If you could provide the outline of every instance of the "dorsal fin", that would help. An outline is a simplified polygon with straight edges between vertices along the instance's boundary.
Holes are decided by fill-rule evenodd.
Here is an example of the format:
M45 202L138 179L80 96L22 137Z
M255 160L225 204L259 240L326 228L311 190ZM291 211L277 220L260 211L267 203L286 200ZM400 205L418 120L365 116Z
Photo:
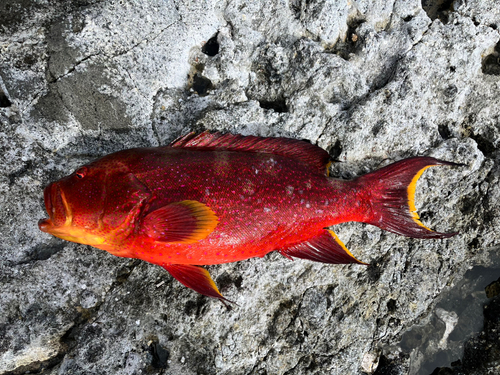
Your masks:
M193 148L205 150L223 150L274 154L300 161L316 169L319 173L323 174L327 173L327 168L330 157L326 151L317 146L305 141L288 138L265 137L234 135L229 133L224 134L219 132L213 132L206 131L199 134L192 132L176 140L170 144L170 147L179 148Z

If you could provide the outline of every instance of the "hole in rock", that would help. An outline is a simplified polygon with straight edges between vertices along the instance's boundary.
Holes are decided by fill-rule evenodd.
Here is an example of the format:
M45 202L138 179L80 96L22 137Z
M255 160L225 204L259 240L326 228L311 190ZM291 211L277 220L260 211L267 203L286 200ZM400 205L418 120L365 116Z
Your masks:
M493 143L487 138L480 134L475 134L471 130L470 138L477 142L477 146L482 153L486 156L490 156L495 151L495 147Z
M452 134L449 128L446 124L442 124L438 126L438 131L440 135L444 140L452 138Z
M402 371L403 365L399 363L397 359L390 359L385 356L382 354L380 357L378 365L376 371L372 374L375 375L394 375L403 373Z
M365 21L361 19L352 19L347 22L348 30L347 28L346 37L344 41L338 41L333 48L331 52L335 53L341 57L345 60L349 60L350 54L354 54L356 50L360 44L360 37L357 35L356 30Z
M396 300L392 299L390 299L387 303L387 307L389 312L392 313L396 312L397 306Z
M371 131L374 137L376 137L383 128L385 124L385 122L383 121L379 121L372 127Z
M196 73L192 78L192 82L190 86L193 90L195 92L200 96L204 96L208 95L209 91L213 89L213 85L211 81L207 78L198 73Z
M454 12L453 5L454 0L422 0L422 8L424 9L431 20L440 19L443 24L448 23L450 13Z
M492 53L488 55L483 59L482 66L482 71L484 74L491 75L495 75L499 76L500 74L500 43L495 46L493 53Z
M337 140L333 146L328 150L328 152L332 160L338 160L338 157L341 155L342 151L342 146L340 142L340 140Z
M4 92L0 90L0 107L3 108L10 107L12 103L10 101Z
M199 295L196 300L188 300L184 308L184 311L186 315L193 315L197 317L203 314L204 313L207 302L208 302L206 297L201 295Z
M274 110L276 112L281 113L288 112L288 108L284 99L285 98L279 98L273 101L259 100L259 104L261 108Z
M234 279L226 272L223 273L223 274L218 277L216 281L217 285L219 285L219 289L222 293L226 291L233 285L237 287L237 288L241 287L242 277L240 276L235 279Z
M152 357L152 361L151 363L152 367L157 368L163 368L163 369L167 368L168 361L169 357L169 351L164 348L157 342L152 342L149 347L149 351Z
M219 44L217 40L218 34L218 32L213 36L203 45L202 50L203 53L209 56L214 56L218 54L219 52Z
M378 281L381 275L382 271L379 264L376 262L371 262L367 270L367 275L370 282L374 283Z

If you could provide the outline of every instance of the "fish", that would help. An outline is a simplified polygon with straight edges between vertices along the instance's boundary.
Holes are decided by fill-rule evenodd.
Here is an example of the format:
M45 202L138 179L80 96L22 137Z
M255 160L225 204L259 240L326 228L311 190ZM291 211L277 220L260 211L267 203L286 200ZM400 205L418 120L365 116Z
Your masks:
M296 258L331 264L367 264L355 258L330 227L345 222L366 223L403 236L425 239L439 239L454 236L459 232L442 233L431 230L420 221L414 202L417 181L424 171L431 166L460 166L455 163L424 156L413 157L399 161L351 180L336 179L329 176L330 156L324 149L305 141L288 138L261 137L206 131L201 133L188 133L166 146L128 149L112 153L79 168L70 175L49 184L44 190L44 204L49 217L38 221L39 229L61 239L92 246L120 257L140 259L162 267L181 283L199 293L226 302L209 273L203 266L240 261L265 255L275 251L290 259Z

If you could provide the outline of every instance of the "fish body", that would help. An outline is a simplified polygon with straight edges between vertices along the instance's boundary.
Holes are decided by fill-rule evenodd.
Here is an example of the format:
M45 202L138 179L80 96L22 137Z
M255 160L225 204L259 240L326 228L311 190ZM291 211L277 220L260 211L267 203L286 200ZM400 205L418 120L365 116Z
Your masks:
M325 178L324 174L312 173L306 165L278 155L223 151L210 152L185 149L165 148L153 150L132 150L127 155L136 154L136 158L130 165L131 171L153 194L154 198L145 215L167 205L188 200L200 202L210 208L217 215L218 224L208 236L194 243L181 241L172 243L157 241L140 231L130 237L130 252L127 256L136 257L160 265L167 263L205 265L232 262L263 255L290 244L298 243L317 235L327 227L346 220L353 221L367 211L360 208L364 201L357 193L355 184ZM343 207L338 212L331 207Z
M69 176L47 186L44 193L46 209L50 217L39 222L40 229L63 239L90 245L122 257L137 258L163 267L185 285L203 294L223 299L207 272L198 266L233 262L255 257L262 257L272 251L278 251L290 258L295 257L330 263L361 263L345 247L333 232L324 229L339 223L353 221L369 223L400 234L420 238L444 238L455 234L433 232L419 221L414 209L413 198L417 178L430 165L454 165L437 159L423 157L407 159L351 181L328 178L328 152L303 141L281 138L244 137L236 135L204 132L198 135L190 134L165 147L124 150L104 157L79 169Z

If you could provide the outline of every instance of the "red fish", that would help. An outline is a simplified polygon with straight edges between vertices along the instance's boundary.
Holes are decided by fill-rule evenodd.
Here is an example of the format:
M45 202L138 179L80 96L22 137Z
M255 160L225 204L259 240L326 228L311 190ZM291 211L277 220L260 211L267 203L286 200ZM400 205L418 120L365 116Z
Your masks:
M350 181L328 178L329 155L323 149L303 141L283 138L269 138L205 132L198 135L189 134L164 147L131 149L113 153L80 168L70 175L47 186L44 192L45 205L49 218L40 220L39 225L41 230L63 239L93 246L117 256L141 259L161 266L184 285L202 294L224 300L207 271L199 266L239 261L277 251L289 258L299 258L333 264L362 263L352 255L329 227L339 223L353 221L367 223L404 236L419 238L447 238L457 233L435 233L420 222L414 206L415 183L427 167L437 165L459 165L429 157L417 157L406 159Z

